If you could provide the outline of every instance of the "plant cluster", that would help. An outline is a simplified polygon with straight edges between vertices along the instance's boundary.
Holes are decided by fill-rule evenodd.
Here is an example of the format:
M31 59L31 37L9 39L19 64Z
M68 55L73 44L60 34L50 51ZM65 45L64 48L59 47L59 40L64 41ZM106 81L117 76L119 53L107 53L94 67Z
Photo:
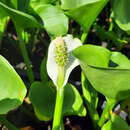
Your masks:
M129 11L130 5L130 0L52 0L0 0L0 47L1 51L4 43L5 33L8 33L7 29L12 25L17 37L17 43L19 44L19 48L15 48L12 51L19 49L21 53L25 63L28 80L28 88L20 77L20 76L4 56L0 55L0 122L5 125L10 130L16 130L20 129L11 123L6 119L6 115L12 110L22 105L25 98L29 97L35 116L36 120L41 121L52 121L52 130L64 130L64 125L63 118L66 116L70 116L74 115L82 117L89 116L93 125L93 129L98 130L98 129L105 130L130 130L128 122L120 117L118 112L113 110L117 104L120 104L120 111L125 111L130 122L130 60L121 52L125 47L129 47L130 37L130 15ZM39 67L40 69L40 80L37 80L36 76L33 70L33 65L30 58L30 49L37 41L40 37L45 45L44 53L46 52ZM68 82L69 77L73 69L78 66L79 64L81 68L81 80L82 96L76 86ZM103 95L106 100L106 104L100 115L98 108L100 100L100 95ZM41 30L43 34L48 36L50 40L44 41L45 36L41 37ZM96 39L95 43L91 42L95 35ZM26 47L31 44L30 48ZM29 115L30 111L31 110L27 110Z

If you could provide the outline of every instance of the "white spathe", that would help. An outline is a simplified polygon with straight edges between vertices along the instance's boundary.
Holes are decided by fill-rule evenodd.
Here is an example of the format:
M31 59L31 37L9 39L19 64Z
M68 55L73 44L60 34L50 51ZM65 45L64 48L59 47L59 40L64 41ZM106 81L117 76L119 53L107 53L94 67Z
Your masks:
M67 36L63 37L62 37L64 41L65 42L67 47L68 61L66 65L65 66L65 73L64 82L62 87L65 86L68 80L69 76L71 72L75 67L79 65L79 64L78 60L74 58L71 54L72 50L73 50L78 47L82 45L81 41L77 38L73 38L73 36L68 34ZM56 87L59 87L57 86L58 72L58 65L55 60L55 40L57 39L54 39L50 44L48 52L47 67L47 71L49 76L52 80Z

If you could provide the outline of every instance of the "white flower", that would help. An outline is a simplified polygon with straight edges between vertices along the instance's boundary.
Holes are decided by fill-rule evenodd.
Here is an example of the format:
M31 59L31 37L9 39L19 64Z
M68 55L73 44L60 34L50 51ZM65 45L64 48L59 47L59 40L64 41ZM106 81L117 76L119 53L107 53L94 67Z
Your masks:
M69 76L71 72L75 67L79 65L78 60L73 57L72 56L71 54L72 50L73 50L78 47L82 45L81 41L77 38L72 39L74 38L70 35L68 35L64 37L58 37L51 42L49 48L48 52L47 67L47 71L49 76L52 80L57 88L58 86L58 80L60 77L58 79L59 72L58 72L60 67L61 68L62 68L64 77L62 86L61 87L65 86L68 80ZM60 75L61 77L61 74Z

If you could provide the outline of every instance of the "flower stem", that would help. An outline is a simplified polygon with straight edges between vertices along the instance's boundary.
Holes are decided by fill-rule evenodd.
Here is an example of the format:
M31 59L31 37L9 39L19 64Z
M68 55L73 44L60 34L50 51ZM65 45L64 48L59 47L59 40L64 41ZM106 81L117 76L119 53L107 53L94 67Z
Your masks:
M63 66L59 66L58 69L58 77L57 84L59 88L63 87L64 80L65 74L64 67Z
M62 88L58 88L57 91L56 101L54 115L53 126L53 130L59 130L60 128L60 126L62 122L61 123L62 117L62 110L63 106L64 94L64 87Z
M104 109L102 114L98 123L99 126L102 127L107 118L106 116L108 115L108 112L112 110L116 103L116 101L114 100L107 99L107 103Z
M21 29L17 27L16 26L17 34L19 39L19 43L20 47L24 60L25 63L27 68L27 72L30 83L32 83L34 80L34 75L32 70L30 61L26 47L23 39L22 36L23 29Z
M58 69L58 78L57 83L58 85L57 90L56 101L54 115L53 126L53 130L59 130L61 126L62 130L63 129L62 118L62 110L63 106L64 94L64 87L63 86L65 73L64 68L64 66L59 66Z

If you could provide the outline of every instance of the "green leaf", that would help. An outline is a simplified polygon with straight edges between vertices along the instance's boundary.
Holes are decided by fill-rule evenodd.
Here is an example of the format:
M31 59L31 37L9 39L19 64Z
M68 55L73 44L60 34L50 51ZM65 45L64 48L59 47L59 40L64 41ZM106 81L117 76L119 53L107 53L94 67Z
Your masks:
M64 9L67 9L67 14L82 26L85 32L88 32L91 26L100 12L106 4L109 1L107 0L63 0L61 1L62 3L61 7Z
M87 110L89 111L89 115L92 121L95 128L97 127L97 123L99 119L99 117L98 113L96 109L97 109L98 101L98 93L92 86L88 80L82 72L81 78L82 80L82 87L83 95L85 99L87 106Z
M30 0L30 5L31 3L32 7L35 7L37 5L49 4L54 0Z
M18 1L17 3L18 0L1 0L2 3L14 9L17 9L17 5Z
M37 5L33 5L33 7L32 7L41 18L44 23L44 27L48 33L55 37L58 36L60 36L66 34L68 30L68 20L67 16L65 16L63 11L58 8L48 4L35 4Z
M114 99L118 100L118 101L129 97L130 95L130 62L125 56L120 53L116 52L111 53L110 51L102 47L100 47L92 45L85 45L74 50L73 53L74 56L79 59L81 66L86 76L92 85L97 91L101 93L105 96L110 99ZM111 60L115 65L116 63L116 67L110 67L109 68L108 63L110 64Z
M38 82L34 82L31 87L30 89L29 96L31 102L34 108L35 113L40 120L44 120L47 121L52 119L53 117L54 108L55 104L56 92L52 87L53 87L53 84L47 83ZM66 115L74 115L85 116L86 114L86 109L84 108L82 99L80 95L74 86L67 84L65 88L63 111L63 114Z
M129 12L130 8L129 4L130 6L130 0L114 0L113 5L114 18L116 22L121 29L125 31L130 31L130 13Z
M61 0L61 6L62 8L67 10L68 9L73 10L71 9L77 8L83 6L87 4L91 4L95 2L98 2L100 0L81 0L83 1L79 0Z
M86 77L85 77L83 73L82 74L82 87L83 95L86 101L87 105L87 108L89 104L89 108L90 107L96 110L97 109L98 101L98 93L97 92L92 86Z
M81 46L74 50L72 53L75 57L79 59L81 63L82 62L84 64L86 64L98 67L108 67L109 61L110 55L111 57L111 52L105 48L98 46L96 46L88 44L87 45Z
M130 128L126 122L126 121L122 119L122 118L117 115L112 115L110 120L105 124L104 125L101 130L130 130Z
M23 101L26 94L26 88L24 84L19 76L13 68L4 57L0 56L0 69L1 67L0 72L0 114L5 114L9 111L19 106Z
M42 25L32 16L26 13L24 13L22 12L9 7L9 6L6 5L1 2L0 3L0 12L3 12L6 16L10 16L10 17L13 21L15 25L19 26L19 27L24 29L27 28L42 27Z
M124 55L119 52L112 52L112 54L110 60L111 60L118 65L116 68L122 69L126 68L124 69L130 69L130 60Z
M108 69L98 68L90 66L87 66L86 71L86 75L93 86L96 90L100 92L108 98L116 99L117 100L121 100L126 98L130 96L130 79L129 81L130 75L130 70L124 69L125 70L118 69L120 70L116 69Z

